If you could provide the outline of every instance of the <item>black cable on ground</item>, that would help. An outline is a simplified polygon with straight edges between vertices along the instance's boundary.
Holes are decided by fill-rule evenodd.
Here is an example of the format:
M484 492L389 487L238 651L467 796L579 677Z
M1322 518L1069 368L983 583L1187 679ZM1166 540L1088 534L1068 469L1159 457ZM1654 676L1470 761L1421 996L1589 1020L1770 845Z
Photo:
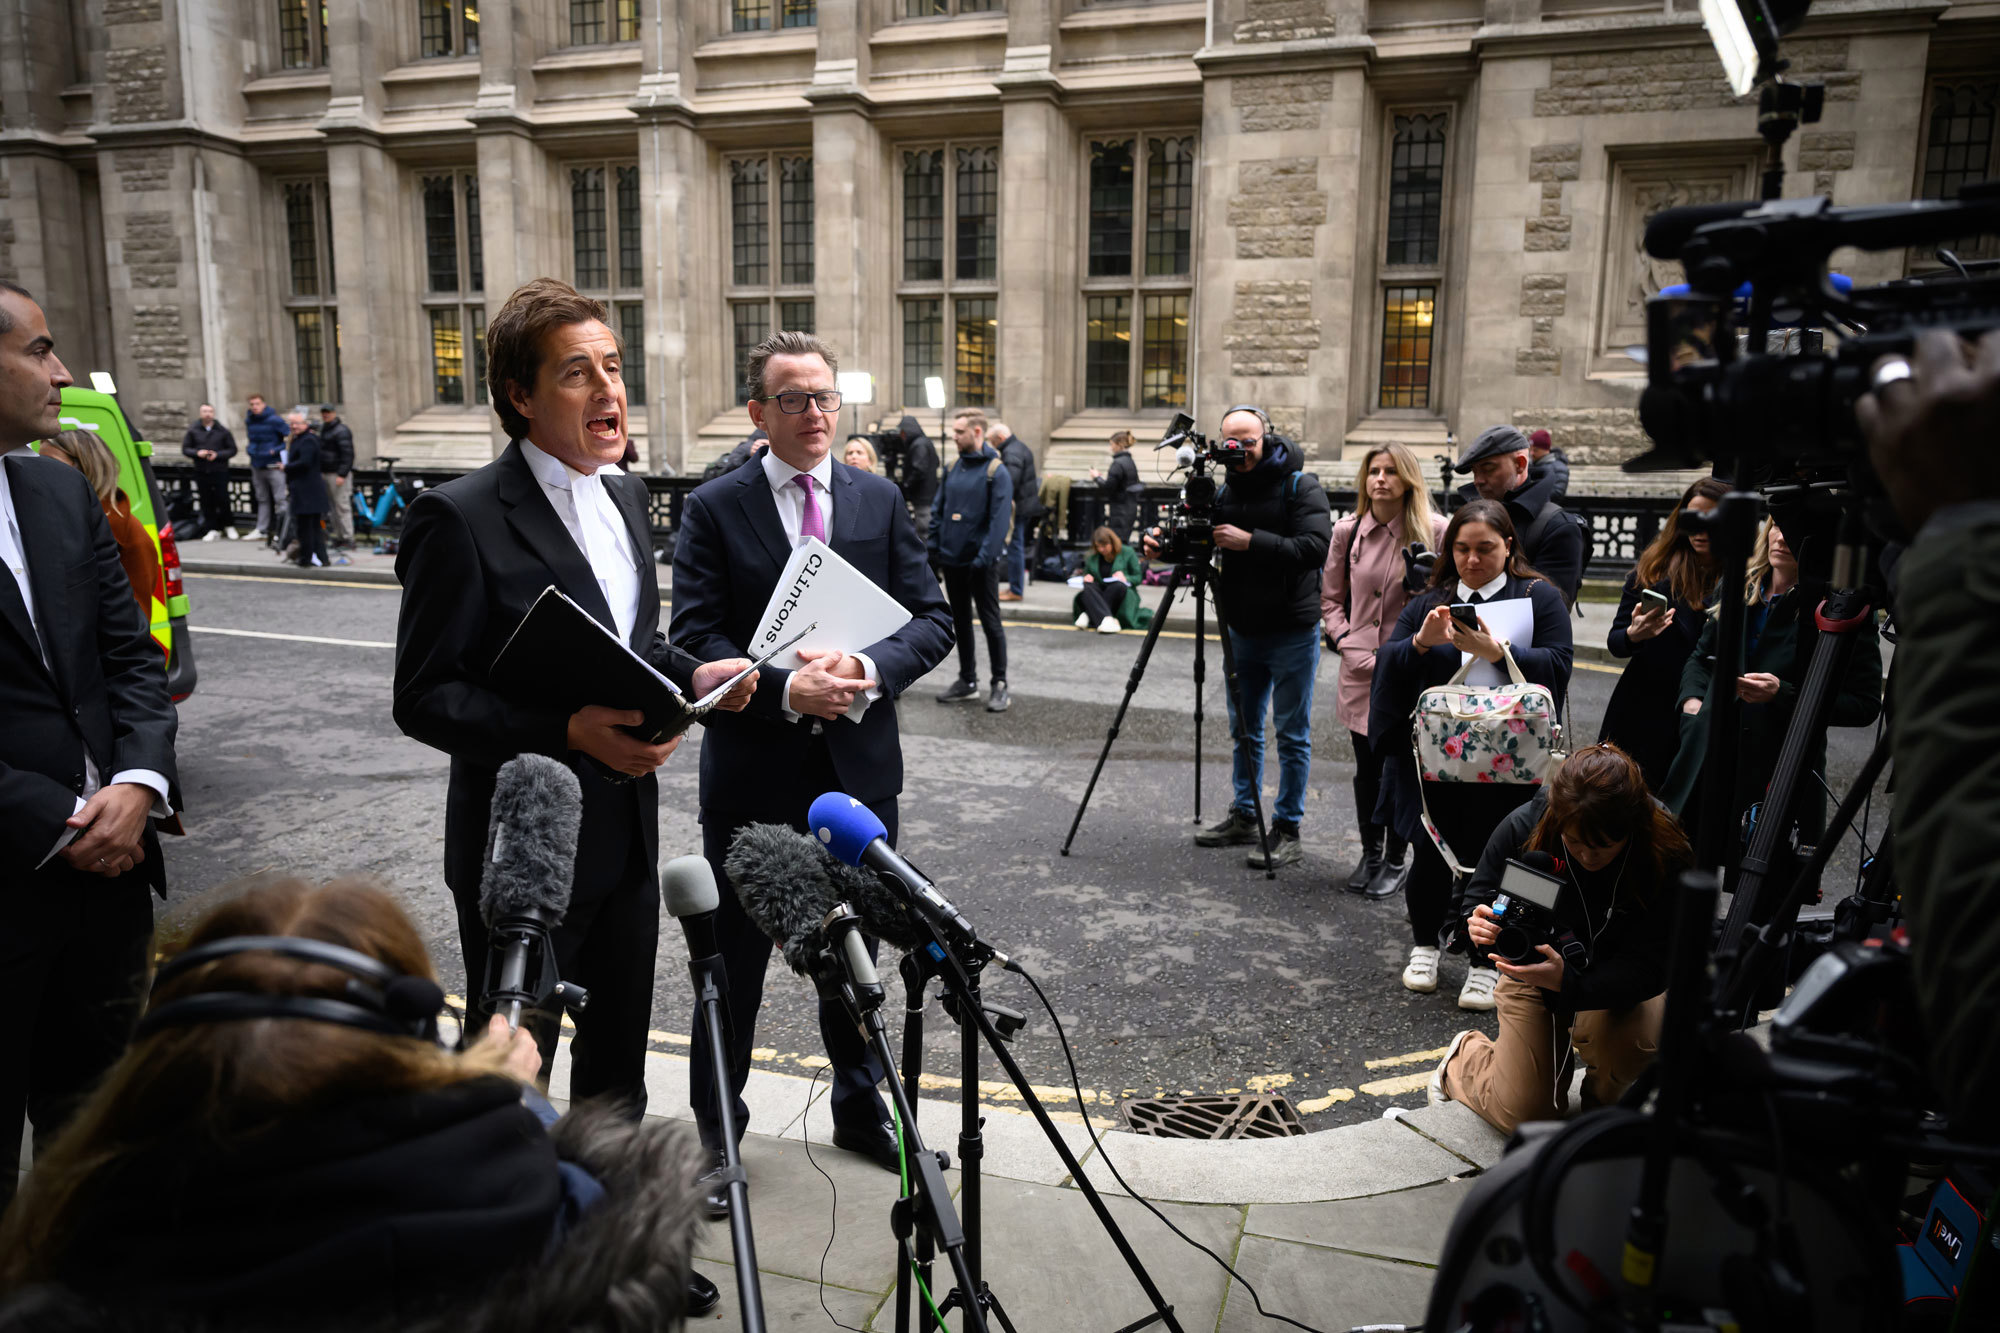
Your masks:
M801 1119L802 1139L808 1161L828 1182L833 1198L830 1214L830 1235L820 1259L817 1292L818 1299L829 1320L849 1333L864 1333L864 1331L845 1324L833 1315L824 1298L826 1261L837 1234L838 1191L833 1178L817 1163L812 1154L808 1121ZM823 1066L815 1071L808 1090L807 1110L809 1114L820 1076L829 1066Z

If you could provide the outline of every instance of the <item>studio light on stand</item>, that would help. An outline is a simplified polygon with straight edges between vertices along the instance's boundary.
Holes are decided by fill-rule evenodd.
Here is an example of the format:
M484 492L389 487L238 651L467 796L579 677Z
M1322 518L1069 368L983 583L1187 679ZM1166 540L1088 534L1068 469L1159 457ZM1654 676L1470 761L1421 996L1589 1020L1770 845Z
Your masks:
M841 395L843 406L852 406L856 409L852 427L846 434L858 433L861 428L861 414L859 409L874 402L873 386L875 381L872 373L864 371L844 371L836 373L836 388Z
M923 380L927 405L940 414L940 439L942 439L945 427L944 411L947 403L943 378L939 376L928 376Z

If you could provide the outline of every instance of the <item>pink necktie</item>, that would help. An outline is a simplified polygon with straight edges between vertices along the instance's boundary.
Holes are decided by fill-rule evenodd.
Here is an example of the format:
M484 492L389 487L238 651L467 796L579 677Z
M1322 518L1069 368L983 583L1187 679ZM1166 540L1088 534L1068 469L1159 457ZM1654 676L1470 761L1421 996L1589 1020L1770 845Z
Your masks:
M826 534L822 512L818 503L813 478L808 474L796 474L793 481L803 490L805 497L801 536L826 540Z

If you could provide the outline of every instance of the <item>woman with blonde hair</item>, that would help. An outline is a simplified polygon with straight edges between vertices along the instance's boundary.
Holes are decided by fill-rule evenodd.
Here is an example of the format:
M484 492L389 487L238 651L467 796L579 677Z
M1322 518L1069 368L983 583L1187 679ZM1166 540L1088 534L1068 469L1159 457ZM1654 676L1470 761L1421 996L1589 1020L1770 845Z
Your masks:
M1103 633L1116 633L1123 629L1143 629L1149 626L1154 612L1141 604L1137 590L1142 577L1138 557L1110 527L1099 527L1092 535L1092 551L1084 557L1081 587L1073 600L1072 611L1077 629L1095 629Z
M1129 541L1137 518L1139 500L1144 491L1136 464L1130 452L1135 440L1130 430L1120 430L1109 436L1109 446L1112 455L1108 473L1093 468L1089 476L1102 487L1106 505L1106 526L1112 529L1122 542Z
M0 1304L34 1286L94 1327L188 1323L211 1329L646 1330L670 1326L715 1298L692 1284L691 1247L702 1204L696 1177L706 1159L689 1131L660 1122L632 1125L615 1106L584 1105L559 1118L528 1084L540 1062L532 1037L497 1018L464 1055L443 1048L435 1027L443 999L415 926L383 890L352 879L313 889L295 880L253 889L208 912L161 971L131 1046L36 1164L0 1225Z
M1377 651L1410 598L1404 556L1408 543L1421 542L1434 551L1440 548L1447 520L1431 511L1419 462L1413 452L1399 443L1373 448L1362 460L1356 475L1357 512L1334 524L1322 578L1320 600L1326 644L1339 658L1336 716L1349 733L1355 759L1353 791L1363 854L1343 885L1346 890L1380 900L1402 888L1408 840L1376 818L1384 755L1369 745L1368 718Z
M151 624L152 597L165 595L156 543L135 515L130 500L119 486L119 467L112 452L92 431L68 430L42 442L38 449L43 457L53 459L81 472L96 494L120 553L120 559L141 614L142 624Z
M843 453L843 461L849 466L871 473L879 471L877 453L867 436L858 434L848 436Z
M1705 477L1690 485L1640 558L1628 580L1606 641L1611 654L1628 662L1607 704L1598 741L1618 743L1640 766L1650 787L1663 784L1678 744L1675 700L1682 670L1700 635L1706 606L1713 600L1716 574L1707 530L1688 519L1716 509L1729 487L1717 478Z

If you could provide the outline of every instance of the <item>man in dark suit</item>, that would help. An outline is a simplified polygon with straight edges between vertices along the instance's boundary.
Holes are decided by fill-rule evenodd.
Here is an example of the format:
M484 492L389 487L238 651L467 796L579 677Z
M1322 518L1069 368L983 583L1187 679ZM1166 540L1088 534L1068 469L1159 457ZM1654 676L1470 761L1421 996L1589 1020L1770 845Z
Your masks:
M569 762L583 790L582 816L571 903L554 936L559 972L592 994L572 1041L571 1099L614 1096L636 1117L646 1102L644 1070L659 922L657 769L678 744L648 745L619 728L642 717L595 704L574 709L554 699L500 691L487 676L495 655L545 589L555 585L687 692L703 694L748 662L708 663L668 645L657 629L659 610L645 488L617 467L627 445L621 350L602 305L546 277L515 291L487 329L489 395L512 442L497 460L468 475L424 492L410 508L396 564L403 591L392 711L403 732L452 756L446 816L445 879L456 902L470 997L480 993L489 947L478 901L492 796L499 766L525 752ZM555 1048L556 1021L548 1016L535 1022L547 1073ZM755 684L752 676L723 706L742 708Z
M0 933L0 990L9 996L15 1048L0 1065L0 1147L11 1159L28 1119L40 1146L67 1120L78 1100L123 1051L139 1006L152 929L150 892L165 886L161 857L149 820L179 809L174 747L177 722L157 650L146 633L98 499L80 473L35 455L24 446L58 432L61 390L71 383L37 304L24 289L0 279L0 565L0 867L0 883L7 884L7 926ZM10 1161L0 1171L0 1209L12 1198L17 1178Z
M833 354L811 334L776 333L757 346L747 362L751 420L770 434L769 446L733 472L703 485L688 498L676 547L671 639L698 656L739 654L756 638L762 613L793 550L809 536L817 536L909 610L913 618L894 634L856 653L801 651L807 663L795 672L766 668L750 706L737 716L712 719L702 745L700 793L703 849L723 890L715 927L728 975L733 1047L728 1053L739 1136L750 1118L740 1094L747 1079L764 976L773 945L742 912L723 862L736 831L751 822L783 823L804 831L810 802L827 791L841 791L869 805L895 840L902 769L895 699L945 657L953 643L950 619L918 533L893 482L837 463L829 456L839 409ZM820 1021L835 1076L831 1099L835 1146L865 1153L892 1171L897 1168L887 1112L874 1086L881 1075L838 1004L821 1003ZM694 1022L690 1098L705 1144L720 1149L716 1094L700 1022ZM858 722L842 716L863 703Z

